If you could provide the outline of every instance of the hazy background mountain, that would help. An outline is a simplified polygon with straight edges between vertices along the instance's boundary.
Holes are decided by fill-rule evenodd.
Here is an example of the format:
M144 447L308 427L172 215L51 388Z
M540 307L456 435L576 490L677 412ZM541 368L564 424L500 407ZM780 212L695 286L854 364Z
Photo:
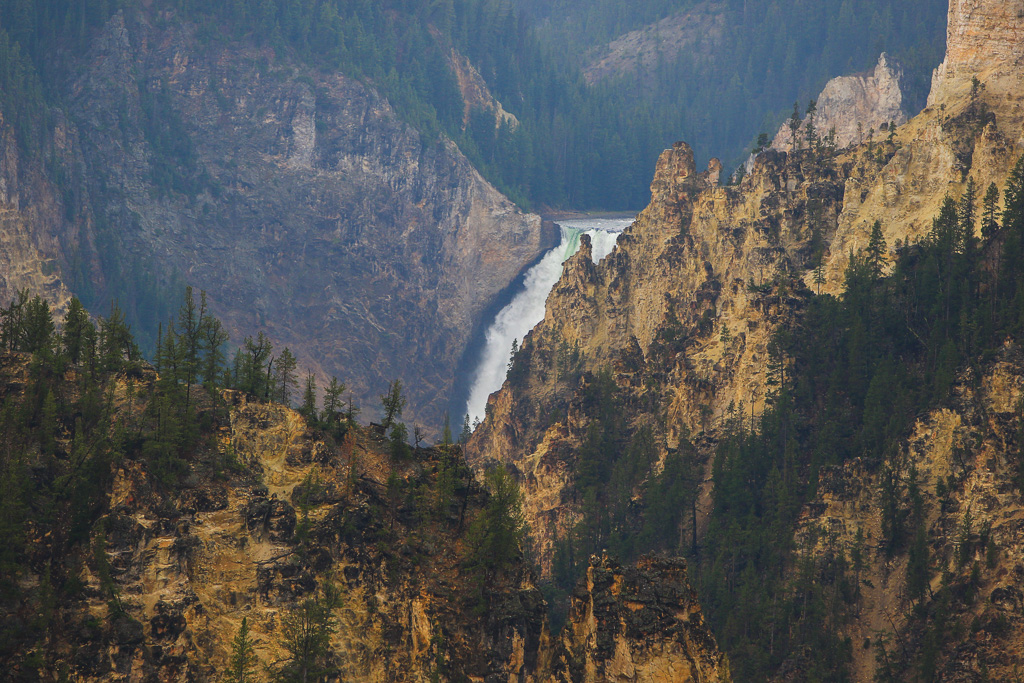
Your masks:
M714 155L736 162L759 132L773 132L796 100L806 103L831 77L870 69L884 50L905 64L910 105L923 106L932 69L941 61L947 5L940 0L910 3L887 0L722 1L664 0L643 3L516 0L428 0L369 2L334 0L204 3L185 1L166 4L168 21L193 20L207 43L228 37L291 53L310 65L373 82L404 118L428 137L446 133L490 180L520 204L602 208L637 208L646 202L650 171L658 153L676 139L692 140L699 157ZM73 4L6 0L0 4L1 24L42 75L44 97L57 95L61 66L87 41L91 30L118 8L139 4L128 0ZM452 67L452 49L467 57L497 98L520 122L495 127L486 107L466 108ZM651 57L644 68L632 69L630 47ZM611 58L613 63L595 71L595 63ZM4 90L13 100L20 88Z
M429 423L439 421L472 336L506 287L543 249L538 223L525 232L500 199L471 178L476 171L522 208L627 209L645 205L656 155L678 138L692 141L699 163L716 154L732 166L742 160L759 132L773 133L797 100L805 104L832 76L870 69L884 49L905 65L910 112L923 104L928 78L942 56L945 4L938 0L908 5L894 0L769 2L536 2L532 0L237 0L230 2L107 0L0 0L0 112L13 140L7 151L22 179L9 183L38 253L35 276L19 279L78 294L94 312L119 300L144 347L150 349L186 282L209 290L237 342L273 319L279 341L299 349L301 366L346 378L372 404L387 378L403 376L413 388L411 412ZM444 325L406 324L416 311L442 310ZM251 248L242 263L215 256L236 246ZM488 268L471 256L489 245ZM478 215L484 205L493 219L482 230ZM381 304L382 291L399 299Z

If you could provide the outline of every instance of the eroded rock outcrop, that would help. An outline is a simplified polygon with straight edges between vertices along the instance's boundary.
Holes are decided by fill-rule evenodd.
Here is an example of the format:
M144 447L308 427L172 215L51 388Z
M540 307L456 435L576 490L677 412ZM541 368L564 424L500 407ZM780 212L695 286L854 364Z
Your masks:
M526 337L507 384L491 398L487 418L466 448L475 466L499 460L519 471L525 492L525 508L543 570L548 571L557 540L565 537L578 519L580 500L574 484L580 448L591 420L583 398L597 373L608 368L627 400L626 413L633 428L649 427L658 434L660 455L678 447L683 436L709 429L741 403L760 412L764 396L765 366L771 333L805 297L794 277L810 266L814 240L828 238L842 209L847 181L874 168L849 161L820 165L807 154L790 156L773 151L761 155L742 187L720 187L712 182L719 166L713 161L708 171L697 173L691 148L681 142L660 157L652 187L652 202L620 238L614 252L595 267L584 248L565 263L563 276L547 300L545 320ZM568 349L579 354L575 366Z
M472 558L485 528L479 522L489 496L462 461L458 447L418 448L408 459L394 458L379 426L349 428L341 439L311 428L294 410L229 390L220 396L193 394L200 439L176 464L177 477L167 478L157 455L129 449L78 483L103 486L100 504L86 523L72 530L69 519L41 520L24 528L25 556L4 555L5 566L17 566L18 595L4 594L1 610L6 629L30 622L29 634L6 631L0 662L15 678L67 678L97 682L132 680L189 681L222 679L244 618L257 657L253 671L269 676L290 655L285 643L286 624L303 602L330 592L331 631L317 680L382 681L518 681L522 683L587 683L611 679L645 681L728 681L728 668L704 624L682 561L646 559L633 569L601 560L581 587L563 639L553 640L547 626L547 608L526 559L517 556L498 569L485 570ZM138 364L111 378L105 393L115 423L142 434L160 390L156 372ZM29 354L0 355L0 394L5 406L16 405L32 382ZM73 438L59 430L53 452L62 463ZM75 369L62 382L62 396L74 396ZM30 477L49 477L43 457Z
M828 82L816 101L816 111L812 119L818 136L825 137L834 131L836 144L841 147L864 142L872 133L881 137L885 135L879 131L893 123L901 125L908 120L904 105L902 67L883 52L874 70L867 74L838 77ZM772 148L783 151L789 151L794 148L793 133L788 125L782 125L772 143ZM805 119L801 128L797 129L798 142L797 146L806 145L807 123Z
M948 101L961 101L969 94L973 79L977 78L991 93L1012 100L1019 100L1020 86L1024 73L1024 15L1019 4L1011 0L951 0L947 32L947 51L945 59L935 72L928 106L939 106Z
M971 177L979 188L1002 184L1023 147L1021 105L1004 92L982 88L976 95L929 108L894 132L892 139L866 141L828 156L807 149L787 154L771 150L760 155L740 186L718 187L696 171L688 146L678 145L659 159L650 203L608 258L591 270L571 259L548 300L545 319L526 339L508 382L491 400L488 417L467 448L473 463L505 462L519 471L541 564L546 571L556 544L579 520L581 501L575 483L580 447L591 419L584 401L590 379L609 369L626 404L622 412L633 429L648 428L656 432L660 457L678 446L681 434L690 434L705 454L713 447L717 427L732 409L743 408L752 416L761 412L766 388L768 344L775 329L791 320L810 292L840 294L850 253L866 248L871 224L879 220L890 250L925 236L946 195L958 197ZM978 42L972 56L975 64L1005 63L999 37L991 43ZM988 2L991 18L1009 10L1006 3ZM578 348L578 364L566 371L567 352ZM949 63L965 52L952 43Z
M719 652L714 638L705 624L695 594L687 581L686 566L683 561L642 558L636 566L624 568L604 557L592 559L584 581L573 594L569 617L561 639L561 649L555 663L554 680L563 683L588 683L602 681L685 683L726 683L731 680L727 659Z
M825 265L828 281L824 290L838 294L849 252L865 247L871 223L880 219L889 246L919 239L927 234L945 196L959 197L970 177L980 189L994 183L1001 191L1006 177L1024 147L1024 104L1019 96L1024 79L1024 42L1020 6L1006 0L953 0L950 4L946 59L935 72L927 109L897 130L898 149L893 157L876 173L849 183L847 198ZM878 146L869 144L865 154L876 152ZM979 85L972 95L974 78Z

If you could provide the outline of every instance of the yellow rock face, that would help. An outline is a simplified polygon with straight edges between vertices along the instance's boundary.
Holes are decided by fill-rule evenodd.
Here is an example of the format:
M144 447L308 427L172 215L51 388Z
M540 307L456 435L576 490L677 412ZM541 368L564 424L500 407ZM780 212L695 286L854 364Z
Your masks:
M929 101L930 106L961 99L969 89L973 78L978 78L989 91L1019 101L1021 94L1019 86L1024 76L1021 71L1024 66L1024 16L1019 3L1012 0L951 0L948 21L946 58L935 73Z
M600 681L659 683L725 683L732 681L727 660L718 650L714 638L706 627L695 595L687 582L685 562L642 558L636 567L623 568L605 557L592 559L586 578L585 590L574 593L569 621L564 630L552 680L567 683L596 683Z
M663 153L656 167L651 201L609 257L594 267L585 248L566 263L563 276L547 300L545 320L523 341L523 372L492 398L487 418L466 449L472 463L505 462L518 472L526 493L526 510L543 572L548 571L555 544L577 521L579 510L573 487L577 453L589 420L579 403L579 387L566 380L563 349L578 349L582 374L611 368L617 387L632 399L626 413L631 426L653 426L662 456L688 434L710 451L718 426L731 408L754 416L763 410L768 344L777 327L788 324L808 293L841 294L849 257L866 247L873 222L880 220L892 261L898 248L926 236L946 196L958 199L971 178L982 196L991 182L1000 188L1024 147L1024 88L1020 88L1024 43L1020 3L992 0L956 0L951 3L948 55L936 75L929 107L893 133L839 151L827 160L805 150L787 155L773 151L760 154L739 186L718 187L717 166L698 174L689 147L682 142ZM816 238L823 252L821 273L812 270ZM971 97L971 80L977 74L983 86ZM665 340L686 338L685 346Z
M903 454L905 471L915 467L927 514L926 527L932 570L932 590L938 592L944 580L958 592L967 590L978 597L954 603L947 618L952 628L972 628L972 636L946 644L938 656L938 680L958 680L954 674L976 671L983 661L992 680L1012 679L1024 648L1024 619L1018 581L1024 573L1020 550L1024 547L1024 509L1014 483L1021 400L1024 394L1024 357L1017 345L1007 345L977 380L969 372L962 375L949 405L921 417L906 443ZM805 507L796 537L798 548L817 554L838 547L849 553L860 530L866 555L866 568L859 577L862 594L858 616L845 630L854 643L876 640L880 635L915 643L923 627L914 619L906 593L907 558L902 552L890 557L883 543L882 516L877 497L881 473L858 460L823 472L817 498ZM852 648L854 680L873 681L877 667L876 648ZM952 480L956 486L944 495L946 483ZM977 585L970 575L978 565Z
M71 295L60 276L62 247L57 235L74 231L64 224L62 208L55 196L55 191L33 165L24 162L13 132L4 120L0 111L0 305L6 306L22 289L40 295L59 311L63 311Z

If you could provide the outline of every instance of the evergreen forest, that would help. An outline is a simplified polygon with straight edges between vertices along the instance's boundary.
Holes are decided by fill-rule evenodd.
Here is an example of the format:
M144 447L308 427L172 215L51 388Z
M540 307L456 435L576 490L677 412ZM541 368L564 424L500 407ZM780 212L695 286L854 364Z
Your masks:
M117 304L95 322L75 297L59 317L42 298L23 292L0 311L0 544L0 658L15 681L41 680L54 666L64 641L89 643L76 657L76 665L104 672L103 658L92 649L102 642L138 642L144 627L124 604L119 582L125 582L124 546L134 547L126 511L154 515L172 527L186 509L222 509L214 498L231 487L244 491L259 518L268 515L257 502L266 499L265 470L222 436L231 430L232 404L296 403L309 431L330 450L317 464L346 467L346 497L372 501L363 511L359 539L352 519L313 521L309 512L325 503L327 489L315 465L292 495L299 515L285 535L289 570L309 576L311 583L281 609L280 643L285 659L260 663L244 618L234 641L225 680L299 682L337 676L329 637L338 629L339 590L324 570L325 527L338 522L352 546L370 545L388 565L390 580L414 573L426 560L423 538L446 538L461 551L441 559L457 568L465 580L457 607L464 619L481 620L523 569L525 528L518 485L504 468L494 468L478 483L446 424L440 444L425 448L419 426L411 432L400 420L405 402L402 383L396 379L381 400L386 420L381 425L359 426L359 408L336 377L321 392L311 374L300 378L295 357L260 333L228 357L223 325L207 311L206 295L186 288L176 316L163 325L154 363L145 361ZM108 603L107 616L89 616L84 623L64 623L65 615L95 595L89 576L98 580L101 601ZM384 491L358 473L361 459L386 463L390 471ZM141 482L127 502L112 494L124 473L141 475ZM173 552L188 555L189 548L177 545Z
M931 71L942 59L946 4L940 0L911 4L889 0L802 0L786 3L775 0L731 0L716 5L728 29L715 55L683 55L660 63L653 72L587 85L581 74L589 50L627 31L695 6L692 0L628 3L532 2L528 0L337 0L196 2L192 0L160 0L156 6L194 24L202 41L219 44L231 40L273 48L282 59L297 58L316 68L339 71L372 84L386 95L398 112L429 140L443 134L453 139L476 166L507 195L526 208L636 209L646 204L651 171L659 152L681 138L691 143L701 157L718 156L735 167L761 132L773 133L794 101L814 98L829 77L871 69L884 49L906 65L910 109L924 105ZM150 4L126 0L86 0L72 4L55 0L3 0L0 4L0 103L26 147L38 146L55 109L62 106L68 77L86 54L94 32L115 12L153 11ZM452 48L467 57L483 77L494 95L521 123L495 126L493 114L481 108L464 120L462 102L448 58ZM180 163L189 152L168 148L168 163Z
M650 428L631 429L623 417L624 396L608 370L583 378L583 403L590 419L575 484L583 515L573 532L558 542L548 594L553 605L564 604L590 554L604 549L625 560L655 549L689 556L700 600L738 680L768 680L786 663L807 675L805 680L849 681L852 647L874 647L881 680L932 679L940 649L960 635L947 618L957 607L974 601L981 567L970 560L976 551L990 560L999 554L986 530L963 523L955 557L932 557L926 530L927 509L921 476L910 462L905 442L919 417L952 401L957 382L976 383L1007 343L1024 335L1024 158L1019 160L1001 192L995 185L979 189L971 178L961 198L947 197L925 240L901 246L891 264L880 224L874 226L868 248L850 256L842 297L812 294L799 280L784 275L761 287L773 295L792 293L803 299L796 326L780 328L769 347L766 410L757 416L741 404L733 407L722 438L714 448L712 507L705 532L698 542L694 524L702 470L697 455L700 433L669 454L661 474L647 478L657 451ZM862 609L862 575L871 564L869 546L883 559L908 556L906 593L914 602L922 644L916 656L896 642L852 643L839 633ZM824 475L854 461L879 482L877 500L882 512L882 538L858 536L851 548L822 529L796 535L802 510L818 490ZM969 475L965 466L939 482L934 494L942 505ZM1024 493L1024 453L1011 445L1012 487ZM941 589L930 587L941 576Z

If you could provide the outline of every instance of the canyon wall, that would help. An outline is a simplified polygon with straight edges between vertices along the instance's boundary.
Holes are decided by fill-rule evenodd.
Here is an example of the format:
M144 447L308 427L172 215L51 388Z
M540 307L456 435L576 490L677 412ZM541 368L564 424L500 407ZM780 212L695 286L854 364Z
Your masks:
M459 447L419 448L397 458L379 428L317 431L292 409L227 390L219 395L192 394L200 438L181 459L173 482L164 478L152 453L130 449L80 483L87 487L102 482L102 504L82 527L65 518L40 520L23 528L24 555L15 558L17 594L5 593L1 610L6 628L0 663L16 677L69 678L85 681L161 680L166 681L220 680L225 676L244 620L253 649L250 676L269 677L296 653L288 645L298 614L314 605L326 611L323 652L316 656L317 680L382 681L493 681L598 683L614 674L619 681L729 681L728 666L703 620L682 561L647 560L628 568L597 558L566 625L566 637L556 638L549 632L547 607L526 557L516 551L499 566L481 565L478 554L493 521L491 497L464 465ZM157 374L144 364L109 378L104 390L114 423L143 432L162 389ZM32 378L30 354L0 354L0 396L8 407L24 399ZM59 464L79 437L57 430L54 450ZM56 380L63 396L76 401L77 369ZM47 458L37 453L32 477L47 477ZM303 634L319 628L313 616Z
M544 577L553 572L557 544L569 537L587 507L578 485L588 430L599 417L588 400L602 377L612 377L625 421L634 434L645 428L655 435L658 455L647 468L648 482L683 442L692 444L703 473L693 532L699 536L711 511L711 458L726 420L747 414L753 425L770 388L770 341L775 330L798 324L805 304L815 293L842 295L849 256L866 248L871 225L880 220L891 264L896 251L925 237L945 198L959 199L970 179L982 193L992 182L1000 190L1024 147L1018 3L993 1L951 4L948 56L936 75L928 108L893 132L828 154L810 150L761 152L739 185L719 187L714 169L698 174L688 147L681 143L661 155L652 186L652 200L607 259L595 267L583 254L570 260L548 300L546 318L526 339L503 388L492 396L487 418L467 446L470 459L478 468L502 461L518 472ZM922 419L910 440L910 452L930 491L954 469L957 493L939 502L930 494L929 542L937 556L951 559L966 509L985 518L968 532L975 554L947 577L954 582L974 581L990 602L964 600L953 609L960 629L977 618L971 641L941 649L939 670L946 680L973 680L988 660L1009 671L1016 651L1017 602L1007 585L1018 570L1009 557L1019 542L1012 519L1020 515L1004 454L1016 451L1006 426L1022 374L1012 361L984 368L983 389L961 390L969 399ZM855 680L871 680L879 669L877 636L900 642L908 653L924 649L929 617L894 614L894 605L904 605L905 554L890 555L875 546L866 608L849 629ZM836 526L840 548L849 553L858 527L877 542L879 472L865 473L852 464L828 477L817 499L806 508L807 525L797 531L797 543L821 543ZM997 546L997 555L976 581L967 577L975 560L982 563L979 523ZM643 485L633 488L630 505L643 507ZM799 663L787 671L780 680L801 680ZM1017 355L1008 340L1008 359Z
M161 6L120 11L95 35L86 57L67 67L66 115L38 155L52 156L51 169L7 143L3 166L18 201L7 199L5 221L15 221L4 234L11 256L5 292L27 285L60 301L69 295L50 281L57 279L104 314L111 298L120 298L144 340L151 343L159 316L171 315L185 283L207 291L213 311L224 321L234 344L265 330L279 351L287 345L299 359L300 372L311 371L322 381L337 375L372 417L388 381L402 378L409 400L406 419L435 431L449 406L458 366L487 309L524 269L558 239L536 216L524 214L482 178L450 139L425 136L404 122L372 86L336 73L326 73L249 42L215 43ZM24 239L37 242L32 253Z

